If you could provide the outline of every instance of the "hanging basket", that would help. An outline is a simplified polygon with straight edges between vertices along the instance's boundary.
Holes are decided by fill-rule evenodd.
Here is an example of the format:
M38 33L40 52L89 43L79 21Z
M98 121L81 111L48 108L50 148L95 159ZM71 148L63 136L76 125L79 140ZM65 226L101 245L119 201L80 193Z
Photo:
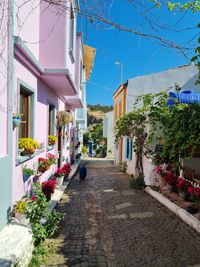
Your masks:
M13 128L19 127L21 122L21 118L19 117L13 117Z
M57 128L59 128L67 125L73 120L73 116L70 112L64 111L59 111L57 114Z

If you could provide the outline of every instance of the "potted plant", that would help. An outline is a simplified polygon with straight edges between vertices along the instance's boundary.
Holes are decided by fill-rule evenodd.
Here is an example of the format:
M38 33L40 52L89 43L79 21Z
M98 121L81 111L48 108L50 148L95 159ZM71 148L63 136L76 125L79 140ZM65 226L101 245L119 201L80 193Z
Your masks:
M13 128L18 127L19 127L21 122L21 117L24 115L22 114L14 113L13 116Z
M164 188L162 189L168 190L166 191L172 192L176 187L178 176L177 176L170 170L166 172L165 177L166 184Z
M69 176L69 174L72 169L71 168L71 164L69 163L67 163L62 166L63 173L64 171L64 176L65 178Z
M50 153L48 153L47 156L47 160L48 160L50 165L52 165L56 164L57 161L56 156Z
M46 197L48 201L51 199L51 195L53 194L57 184L58 183L54 180L49 180L42 183L42 191L43 193Z
M15 207L14 206L14 211L15 217L19 223L23 224L27 224L28 221L26 219L24 214L25 212L26 207L27 199L23 199L18 201L17 200Z
M26 164L25 166L23 169L23 181L26 182L32 174L33 176L34 174L35 173L33 169L29 168L26 167Z
M82 145L81 152L85 158L85 156L86 156L88 151L87 147L83 146Z
M191 187L191 183L183 178L181 177L179 177L177 181L177 186L180 198L184 200L187 200L189 196L188 192L188 188Z
M68 124L73 120L73 116L70 112L64 111L61 111L57 112L57 117L56 115L57 121L57 128L60 128Z
M18 148L24 150L21 153L22 156L31 155L29 154L34 154L36 149L37 148L39 147L39 143L35 140L31 138L19 138L18 144Z
M46 171L50 169L50 164L49 160L41 157L38 159L38 172L44 173Z
M63 170L59 168L58 168L56 172L54 174L55 179L59 187L61 187L63 184L64 176L65 174Z
M57 137L52 135L49 135L48 138L48 145L50 146L54 146L55 145L57 141Z

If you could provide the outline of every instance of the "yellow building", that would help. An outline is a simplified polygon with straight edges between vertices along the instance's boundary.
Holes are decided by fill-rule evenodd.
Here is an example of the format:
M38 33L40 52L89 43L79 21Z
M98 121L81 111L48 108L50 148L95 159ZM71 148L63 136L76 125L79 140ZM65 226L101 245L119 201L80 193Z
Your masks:
M120 117L126 113L126 106L127 88L127 83L123 84L121 84L118 89L117 89L113 95L114 105L114 123L116 123ZM115 162L118 163L122 163L123 153L123 138L121 138L116 145L115 150Z

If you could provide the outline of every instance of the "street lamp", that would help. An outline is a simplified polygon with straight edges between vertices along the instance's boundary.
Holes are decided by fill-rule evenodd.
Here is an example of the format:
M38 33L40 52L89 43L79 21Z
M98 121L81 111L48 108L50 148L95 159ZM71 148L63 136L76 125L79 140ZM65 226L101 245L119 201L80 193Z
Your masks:
M119 65L120 65L121 79L121 85L123 82L123 63L119 61L115 61L114 64Z

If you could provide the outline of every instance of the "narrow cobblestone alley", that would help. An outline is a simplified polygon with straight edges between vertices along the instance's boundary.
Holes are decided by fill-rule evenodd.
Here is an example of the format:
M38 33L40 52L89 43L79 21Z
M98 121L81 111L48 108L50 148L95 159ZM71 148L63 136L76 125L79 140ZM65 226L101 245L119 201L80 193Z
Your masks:
M70 185L62 200L59 204L58 209L66 214L56 237L53 241L55 245L55 252L51 254L46 265L47 266L100 267L119 267L150 266L154 267L175 266L179 267L189 266L200 266L200 235L176 217L164 207L145 193L132 190L129 186L129 176L121 172L110 161L87 161L88 176L84 182L80 182L78 175L75 176Z

